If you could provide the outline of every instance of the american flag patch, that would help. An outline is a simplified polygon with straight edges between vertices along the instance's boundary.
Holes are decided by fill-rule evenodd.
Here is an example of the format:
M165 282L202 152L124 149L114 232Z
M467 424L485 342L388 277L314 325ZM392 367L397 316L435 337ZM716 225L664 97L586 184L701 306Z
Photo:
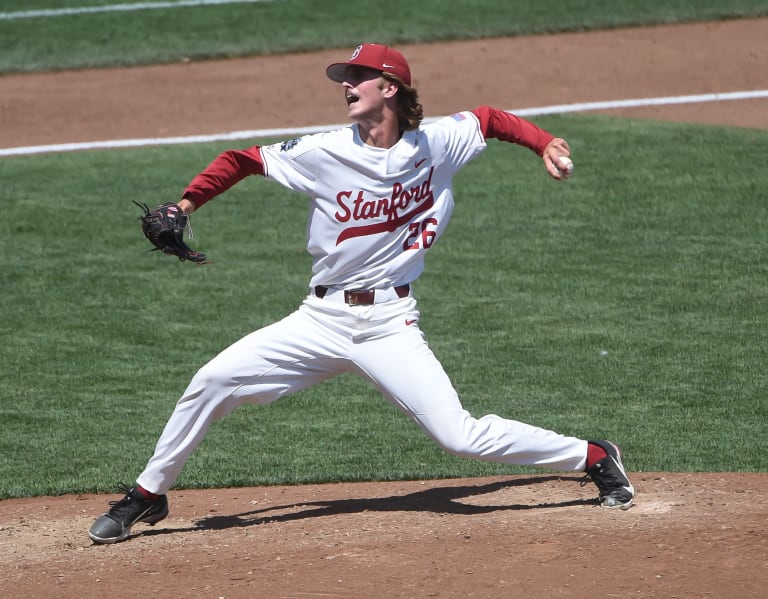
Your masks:
M465 120L465 115L461 113L455 113L457 114L453 114L452 117L454 120L459 121Z

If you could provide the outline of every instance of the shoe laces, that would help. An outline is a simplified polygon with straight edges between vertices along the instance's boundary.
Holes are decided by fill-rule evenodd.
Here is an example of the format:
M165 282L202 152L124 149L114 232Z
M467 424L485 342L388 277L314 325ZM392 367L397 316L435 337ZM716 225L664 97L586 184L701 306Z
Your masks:
M112 506L108 513L115 515L121 513L123 509L127 507L136 501L136 498L131 494L132 488L122 483L117 486L124 494L122 499L109 501L109 506Z

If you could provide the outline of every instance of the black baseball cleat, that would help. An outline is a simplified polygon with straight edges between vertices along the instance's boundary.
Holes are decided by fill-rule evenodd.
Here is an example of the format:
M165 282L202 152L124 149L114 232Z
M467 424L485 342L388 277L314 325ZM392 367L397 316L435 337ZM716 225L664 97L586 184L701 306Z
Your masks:
M633 504L635 490L628 478L623 464L620 449L611 442L603 440L589 441L589 443L602 447L608 456L586 469L587 476L595 483L599 490L599 500L602 507L613 509L629 509Z
M169 514L167 495L161 495L155 500L148 499L135 487L127 490L122 500L109 502L110 510L95 520L89 531L89 537L97 544L110 544L119 542L129 537L132 526L138 522L142 522L153 525L165 518Z

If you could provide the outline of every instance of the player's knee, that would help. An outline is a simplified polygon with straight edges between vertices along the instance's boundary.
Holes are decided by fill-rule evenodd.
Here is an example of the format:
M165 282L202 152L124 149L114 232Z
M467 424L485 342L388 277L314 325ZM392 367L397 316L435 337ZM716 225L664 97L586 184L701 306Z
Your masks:
M472 422L473 418L465 411L436 412L428 415L421 415L418 419L419 423L427 433L441 449L452 455L463 457L473 454L471 434L467 434L473 430Z
M290 386L279 380L262 379L259 375L238 376L234 374L227 368L222 368L214 361L203 366L195 375L189 385L185 394L191 400L218 403L224 406L226 412L241 404L248 403L264 405L274 402L290 390Z
M212 389L220 387L224 385L224 377L222 372L209 363L200 368L194 376L189 386L190 388L207 389Z
M494 440L485 426L481 426L481 422L474 418L465 411L464 412L452 414L453 418L446 418L447 415L442 415L438 422L431 422L432 426L428 428L429 433L438 445L449 454L460 457L480 459L487 459L487 455L494 452Z
M461 440L452 440L448 443L438 443L443 450L452 455L459 457L476 457L476 451L470 444Z
M446 431L441 431L441 433L432 436L440 448L449 454L461 457L469 457L474 455L475 451L470 440L460 433L460 431L453 431L453 434L446 434Z

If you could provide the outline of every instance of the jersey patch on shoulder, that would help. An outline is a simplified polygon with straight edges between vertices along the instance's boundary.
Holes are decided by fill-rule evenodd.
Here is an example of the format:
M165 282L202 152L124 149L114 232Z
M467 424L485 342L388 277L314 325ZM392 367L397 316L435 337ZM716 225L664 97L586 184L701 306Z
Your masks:
M458 113L451 115L451 119L452 118L457 121L462 121L466 119L466 116L462 113Z
M301 141L302 137L297 137L292 139L288 140L282 142L280 146L280 151L288 151L295 147Z

